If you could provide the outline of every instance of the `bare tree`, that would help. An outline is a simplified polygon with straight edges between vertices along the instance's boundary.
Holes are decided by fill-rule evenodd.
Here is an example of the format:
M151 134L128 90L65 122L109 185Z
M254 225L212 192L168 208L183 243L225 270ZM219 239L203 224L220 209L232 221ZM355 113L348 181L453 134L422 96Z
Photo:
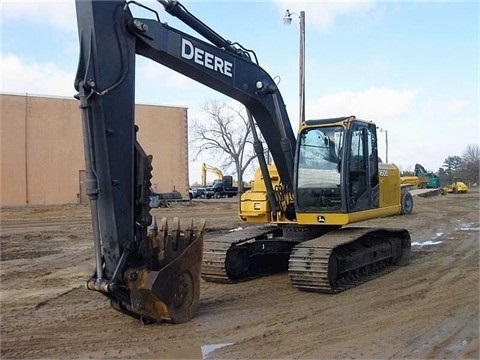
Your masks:
M462 162L460 168L462 172L463 176L470 184L479 183L480 163L480 147L476 144L469 144L465 150L462 155Z
M234 167L238 183L238 191L243 193L243 175L256 156L253 150L253 142L251 126L244 107L238 103L238 106L232 106L224 100L209 99L202 105L201 109L208 118L203 121L196 120L191 127L191 131L192 141L196 148L196 157L202 153L207 153L217 159L215 166L219 166L223 169Z
M445 159L443 167L439 169L438 174L442 180L442 182L452 182L454 177L460 177L471 185L480 183L480 147L476 144L469 144L466 148L461 157L459 156L450 156Z

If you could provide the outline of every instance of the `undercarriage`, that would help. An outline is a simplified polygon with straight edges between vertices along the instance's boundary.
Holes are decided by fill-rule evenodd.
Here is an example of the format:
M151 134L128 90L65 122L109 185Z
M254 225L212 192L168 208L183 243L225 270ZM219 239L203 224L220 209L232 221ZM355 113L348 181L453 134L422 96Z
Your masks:
M293 286L301 290L328 293L337 293L389 272L408 262L410 247L410 237L408 231L401 229L382 229L349 227L337 229L313 227L282 228L278 226L263 226L249 228L204 241L202 272L202 278L208 282L231 283L248 280L278 272L288 271Z

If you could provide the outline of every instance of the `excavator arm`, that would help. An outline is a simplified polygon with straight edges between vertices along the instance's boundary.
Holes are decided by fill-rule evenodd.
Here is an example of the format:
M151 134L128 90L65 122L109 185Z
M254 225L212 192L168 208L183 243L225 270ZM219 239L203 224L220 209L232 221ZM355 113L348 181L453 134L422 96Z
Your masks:
M80 46L79 62L75 83L82 115L88 193L91 206L96 268L86 287L102 292L111 299L112 306L123 312L148 321L161 321L184 322L192 317L198 302L203 229L204 223L192 224L184 231L176 220L172 228L163 220L159 228L150 214L149 202L151 171L151 156L147 156L136 139L135 110L135 58L138 53L243 103L254 118L263 135L277 167L283 186L289 190L293 183L295 138L282 98L273 80L252 58L254 54L225 40L191 14L176 1L159 0L169 13L177 17L210 42L204 41L177 30L160 21L158 14L152 10L156 19L137 19L132 16L130 6L143 6L133 1L111 0L76 0L76 6Z
M296 141L281 95L272 77L252 59L251 52L233 46L229 41L225 40L192 15L177 1L160 1L170 13L183 21L193 29L214 43L206 42L173 28L159 20L158 14L156 19L135 19L128 8L136 2L83 0L77 2L77 14L83 61L81 74L77 75L77 81L84 80L84 86L98 93L109 92L111 87L117 86L114 93L121 93L125 98L126 104L118 104L133 113L132 101L134 97L135 54L146 57L241 102L252 114L268 146L285 186L291 186L293 181L294 152ZM93 79L95 86L90 86ZM95 78L94 74L103 79Z
M204 163L202 164L201 173L201 184L202 186L206 186L207 184L207 172L211 172L215 174L219 180L222 180L223 178L223 174L221 170L213 166Z

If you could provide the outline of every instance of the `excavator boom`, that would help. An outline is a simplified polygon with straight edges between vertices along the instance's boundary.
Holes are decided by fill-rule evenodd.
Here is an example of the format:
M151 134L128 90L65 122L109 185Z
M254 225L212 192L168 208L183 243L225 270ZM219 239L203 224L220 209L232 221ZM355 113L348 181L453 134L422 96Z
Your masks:
M202 164L201 173L201 185L206 187L207 183L207 172L209 172L214 173L217 177L218 180L222 180L224 175L223 174L221 170L216 167L204 163Z

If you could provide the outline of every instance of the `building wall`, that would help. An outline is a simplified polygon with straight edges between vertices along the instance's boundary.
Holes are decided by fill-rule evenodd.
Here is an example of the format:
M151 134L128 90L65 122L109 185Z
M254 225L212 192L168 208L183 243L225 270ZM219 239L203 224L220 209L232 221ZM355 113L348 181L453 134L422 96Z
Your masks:
M0 94L0 128L1 136L0 157L1 161L0 182L0 206L48 205L78 203L80 190L80 172L85 169L81 117L76 99ZM185 198L188 196L188 165L187 108L146 105L136 105L136 122L139 127L138 138L146 153L153 155L153 174L152 183L155 191L160 192L180 191Z
M138 140L147 154L153 155L153 169L152 187L155 192L170 192L174 190L181 192L184 198L188 198L188 188L189 184L188 175L188 136L187 109L183 108L169 107L161 107L161 111L159 111L160 106L146 105L137 105L136 112L137 125L140 127L137 136Z

